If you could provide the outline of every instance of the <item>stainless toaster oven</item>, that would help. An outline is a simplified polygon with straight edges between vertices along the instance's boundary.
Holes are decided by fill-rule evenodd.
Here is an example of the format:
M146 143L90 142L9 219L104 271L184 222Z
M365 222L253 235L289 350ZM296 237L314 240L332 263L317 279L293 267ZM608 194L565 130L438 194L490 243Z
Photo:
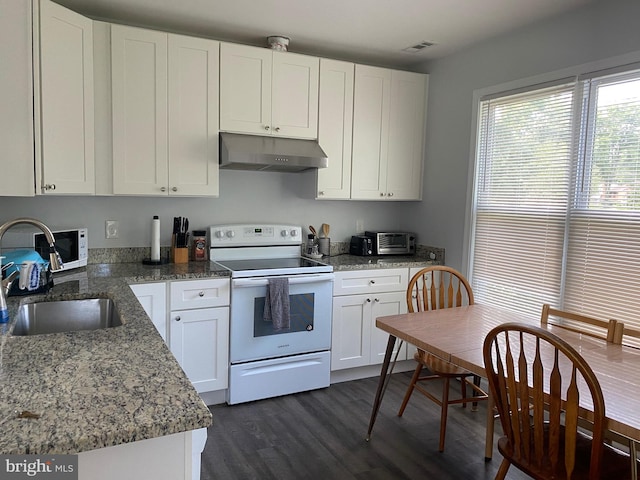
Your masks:
M372 249L374 255L412 255L416 253L416 237L415 233L401 232L380 232L366 231L364 235L372 239Z

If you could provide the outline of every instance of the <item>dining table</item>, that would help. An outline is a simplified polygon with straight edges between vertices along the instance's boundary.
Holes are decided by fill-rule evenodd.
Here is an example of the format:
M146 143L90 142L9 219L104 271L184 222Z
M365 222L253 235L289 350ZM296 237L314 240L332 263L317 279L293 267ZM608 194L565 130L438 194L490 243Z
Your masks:
M375 326L390 334L387 345L370 419L366 440L370 438L383 397L385 388L391 374L389 369L393 352L397 338L465 369L476 375L486 378L483 356L483 343L486 336L494 327L509 322L541 326L568 342L584 357L595 373L604 394L606 413L606 429L627 439L632 452L635 456L635 442L640 442L640 349L627 345L615 344L588 334L576 332L553 324L541 325L540 319L511 311L505 308L481 304L378 317ZM485 451L485 460L491 459L493 450L493 432L494 428L493 403L490 396L487 411L487 429Z

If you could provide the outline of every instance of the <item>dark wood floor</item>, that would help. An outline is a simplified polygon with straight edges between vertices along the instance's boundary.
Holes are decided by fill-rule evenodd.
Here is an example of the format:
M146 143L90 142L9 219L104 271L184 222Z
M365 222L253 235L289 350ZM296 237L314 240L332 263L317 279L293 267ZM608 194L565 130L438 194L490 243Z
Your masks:
M395 416L410 377L408 372L393 375L384 399L370 442L365 441L371 409L377 385L377 378L334 384L328 388L233 406L223 405L212 406L213 423L208 432L208 440L202 456L202 480L225 479L295 480L306 479L385 479L493 479L501 460L500 454L494 448L494 459L487 463L484 459L485 410L483 401L477 412L457 406L450 407L445 450L442 454L437 451L439 428L439 407L418 393L414 395L402 418ZM508 479L530 478L511 467Z

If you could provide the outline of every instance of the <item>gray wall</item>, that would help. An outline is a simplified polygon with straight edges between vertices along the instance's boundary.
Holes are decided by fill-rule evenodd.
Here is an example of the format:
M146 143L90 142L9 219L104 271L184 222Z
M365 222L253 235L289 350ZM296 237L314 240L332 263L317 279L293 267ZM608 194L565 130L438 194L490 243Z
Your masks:
M240 222L289 222L307 227L311 224L318 230L323 222L331 225L330 235L333 241L346 241L356 230L356 221L362 221L365 229L399 229L401 225L397 211L403 208L401 203L334 201L316 201L313 197L315 190L315 172L285 173L231 171L225 170L220 173L220 198L159 198L137 197L42 197L28 198L0 197L0 222L19 216L33 216L54 227L85 226L89 228L90 247L129 247L150 246L151 216L159 214L161 222L161 245L170 246L171 221L174 216L187 216L190 220L190 229L198 229L217 223ZM118 220L120 233L118 239L105 239L105 220ZM416 202L401 202L405 205Z
M473 97L474 90L522 79L640 50L640 2L636 0L601 0L582 9L548 20L491 40L467 50L421 66L417 70L430 73L425 169L423 203L408 205L403 211L403 222L410 223L412 218L416 219L418 238L427 239L429 244L445 247L447 264L465 271L464 258L465 212L467 205L468 175L470 167Z

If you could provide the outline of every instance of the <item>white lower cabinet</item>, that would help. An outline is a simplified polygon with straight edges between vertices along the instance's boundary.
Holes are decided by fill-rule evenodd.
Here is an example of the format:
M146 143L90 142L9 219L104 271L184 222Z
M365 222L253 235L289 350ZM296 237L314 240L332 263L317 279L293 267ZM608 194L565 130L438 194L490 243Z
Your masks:
M170 283L169 347L179 363L199 393L224 389L228 387L229 343L229 310L230 288L229 279L209 279L205 280L179 281Z
M405 294L408 281L408 268L367 270L340 272L335 273L332 327L332 356L331 371L378 364L382 364L389 335L375 326L376 317L403 313L407 312ZM398 356L398 360L404 360L408 357L404 345Z
M164 340L167 344L166 305L166 282L158 282L154 283L149 283L129 285L145 311Z
M131 288L190 380L199 393L221 390L228 388L229 342L229 316L230 284L229 279L213 279L176 281L167 283L161 282L138 284L131 285ZM167 302L169 311L167 318Z

